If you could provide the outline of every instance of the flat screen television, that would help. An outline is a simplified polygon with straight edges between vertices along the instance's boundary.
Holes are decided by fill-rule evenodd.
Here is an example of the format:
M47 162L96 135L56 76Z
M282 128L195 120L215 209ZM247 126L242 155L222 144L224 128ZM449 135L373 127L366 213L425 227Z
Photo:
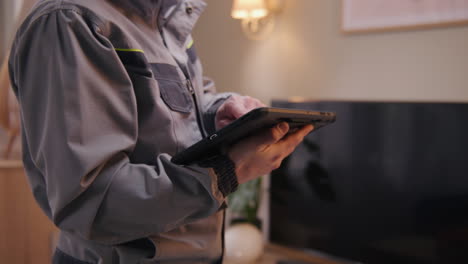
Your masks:
M308 135L304 142L271 174L270 199L270 240L275 243L301 249L318 251L347 260L372 264L429 264L468 263L468 103L353 102L302 102L274 101L272 106L337 112L337 122Z

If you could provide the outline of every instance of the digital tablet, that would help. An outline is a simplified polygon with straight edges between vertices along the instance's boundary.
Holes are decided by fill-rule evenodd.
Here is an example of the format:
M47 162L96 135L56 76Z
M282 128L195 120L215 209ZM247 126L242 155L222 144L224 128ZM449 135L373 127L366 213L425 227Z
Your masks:
M266 107L254 109L233 122L184 150L176 154L172 159L173 163L181 165L187 165L199 162L217 155L223 147L231 145L239 140L263 129L272 127L281 122L288 122L290 127L290 131L293 131L308 124L312 124L315 131L328 124L333 123L336 119L336 114L333 112L321 112L305 110L290 109Z

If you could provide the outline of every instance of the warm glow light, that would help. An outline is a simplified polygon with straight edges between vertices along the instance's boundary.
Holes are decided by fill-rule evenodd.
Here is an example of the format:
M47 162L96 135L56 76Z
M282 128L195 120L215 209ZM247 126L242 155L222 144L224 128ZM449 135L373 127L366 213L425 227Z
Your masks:
M264 0L234 0L231 16L236 19L259 19L267 16L268 15L268 11L265 4Z
M258 40L263 39L269 35L274 29L275 19L276 15L280 12L283 6L283 0L233 0L231 15L234 19L240 19L243 31L247 36L248 38Z

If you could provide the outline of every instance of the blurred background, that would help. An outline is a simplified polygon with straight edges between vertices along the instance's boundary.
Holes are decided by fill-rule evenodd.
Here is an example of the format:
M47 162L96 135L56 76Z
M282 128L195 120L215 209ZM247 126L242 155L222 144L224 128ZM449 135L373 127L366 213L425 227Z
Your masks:
M219 90L228 91L232 90L257 97L268 103L273 99L282 99L298 96L309 99L332 100L375 100L434 101L468 101L468 26L451 26L421 29L389 31L384 30L371 33L355 34L346 34L342 32L342 0L284 0L284 7L277 16L274 30L265 38L259 41L253 41L247 38L241 29L240 22L230 16L232 1L207 0L208 6L196 27L194 34L198 51L204 66L205 74L215 79Z
M262 99L263 103L286 107L339 112L336 129L331 134L332 126L314 134L290 161L275 173L276 184L266 177L259 183L254 207L262 224L264 239L290 247L315 250L317 242L325 253L361 260L367 256L361 248L354 248L351 255L347 246L353 243L353 238L337 236L350 229L363 233L370 224L377 228L362 245L372 240L379 249L374 259L364 263L383 263L382 257L393 263L443 263L468 248L468 217L453 212L468 212L468 184L465 180L468 157L463 151L468 145L462 134L468 131L465 122L468 110L468 0L286 0L252 1L250 5L268 9L269 15L260 14L258 20L251 14L244 15L241 3L249 0L206 0L208 6L194 30L195 45L206 75L214 79L219 91L232 91ZM14 99L7 89L0 89L0 258L6 263L49 263L57 231L37 207L30 192L20 161L17 115ZM30 0L0 0L0 62L4 62L15 28L34 1ZM369 224L362 218L354 218L353 212L372 211L376 208L389 213ZM409 220L413 208L401 207L407 197L425 202L416 207L424 212ZM433 212L449 215L448 219L437 219L437 225L424 226L422 231L416 228L427 218L434 219ZM283 210L284 204L302 212L323 213L322 219ZM398 16L387 16L397 24L377 25L379 12ZM447 126L427 135L418 142L419 132L432 129L432 123ZM290 234L308 234L297 239L285 238L280 226L292 227ZM298 175L310 182L300 182L301 186L312 186L302 192L292 182ZM457 169L438 171L423 169L424 164L432 163L439 167ZM352 225L329 225L332 219L351 219ZM354 28L352 23L365 15L372 18ZM383 218L398 222L399 226L386 225ZM386 228L398 236L387 236L380 231ZM401 14L390 2L406 7ZM426 19L421 22L404 19L418 16ZM316 164L313 171L299 164ZM402 118L404 123L399 130L393 130ZM4 71L0 78L0 84L7 82ZM272 198L269 192L273 190L282 195ZM292 206L300 198L305 202L297 207ZM365 8L366 12L352 12L357 7ZM413 121L422 115L426 118L419 123ZM434 191L439 185L444 187L435 196ZM348 167L354 161L362 167ZM388 252L404 252L396 257ZM309 174L318 175L315 180L308 178ZM455 253L444 250L455 246ZM435 12L424 17L429 9ZM280 215L295 219L291 222ZM440 146L430 150L426 146ZM445 116L456 116L448 121ZM361 172L373 168L365 175Z

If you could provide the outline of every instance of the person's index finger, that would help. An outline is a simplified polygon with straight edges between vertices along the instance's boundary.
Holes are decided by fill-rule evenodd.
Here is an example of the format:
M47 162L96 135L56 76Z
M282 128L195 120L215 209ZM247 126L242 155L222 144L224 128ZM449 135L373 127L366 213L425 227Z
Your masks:
M287 146L292 144L295 147L302 142L303 138L314 129L312 125L307 125L289 134L283 138L282 138L280 142L277 142L281 145Z
M308 125L307 125L303 127L296 132L301 133L303 133L304 137L305 136L314 130L314 126L310 124Z
M289 130L288 135L296 134L297 133L306 135L311 132L314 128L313 126L309 124L310 125L305 125L301 127L296 127Z

